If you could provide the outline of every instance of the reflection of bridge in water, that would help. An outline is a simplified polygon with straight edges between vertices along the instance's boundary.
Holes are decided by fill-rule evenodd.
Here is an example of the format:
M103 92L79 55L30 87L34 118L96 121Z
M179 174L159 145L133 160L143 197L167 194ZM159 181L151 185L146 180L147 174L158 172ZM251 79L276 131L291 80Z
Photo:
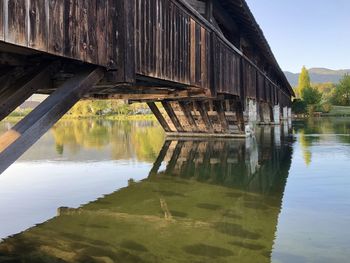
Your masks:
M150 176L159 175L163 174L180 177L186 179L195 179L202 182L209 182L229 186L238 187L259 192L270 192L269 187L273 186L275 180L283 180L284 176L281 176L281 169L286 165L285 161L290 161L290 156L285 160L285 147L281 142L281 127L261 127L257 138L250 138L246 140L186 140L169 140L165 141L164 145L150 173ZM288 126L282 128L283 134L288 134ZM159 171L165 161L166 167L164 171Z
M271 258L284 189L291 162L292 150L290 139L282 130L266 127L260 131L255 141L236 140L194 141L166 141L147 179L136 183L130 179L129 186L76 209L60 208L58 216L29 230L4 240L0 245L0 262L15 262L21 260L28 262L195 262L271 262Z

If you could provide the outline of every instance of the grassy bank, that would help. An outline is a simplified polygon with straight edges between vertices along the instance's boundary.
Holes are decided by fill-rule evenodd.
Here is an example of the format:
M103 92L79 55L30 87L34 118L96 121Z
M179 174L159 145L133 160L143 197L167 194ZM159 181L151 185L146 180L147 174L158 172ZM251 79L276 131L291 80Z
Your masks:
M116 115L102 115L98 116L94 115L78 116L68 115L64 115L62 119L68 120L71 119L101 119L108 120L125 121L136 120L134 121L149 120L156 120L155 116L152 114L148 114L140 115L142 114L136 115L120 115L114 114ZM12 114L3 120L13 122L17 122L26 116L27 115L16 115L18 114L12 115Z
M330 112L329 113L321 114L324 116L330 116L339 117L343 116L346 117L350 117L350 106L332 106L332 108Z
M78 116L74 115L65 115L64 114L63 119L95 119L114 120L154 120L156 119L153 114L143 114L133 115L113 114L111 115L82 115Z

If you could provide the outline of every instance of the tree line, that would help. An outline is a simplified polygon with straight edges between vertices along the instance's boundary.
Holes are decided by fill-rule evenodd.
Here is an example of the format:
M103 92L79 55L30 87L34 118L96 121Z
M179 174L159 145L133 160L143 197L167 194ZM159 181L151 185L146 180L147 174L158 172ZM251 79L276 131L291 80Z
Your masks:
M293 106L292 106L294 114L307 114L312 115L316 112L329 113L332 109L333 106L350 106L350 75L345 74L338 84L330 83L311 83L310 76L308 71L305 66L304 66L299 77L298 86L294 88L295 93L296 97L293 102Z

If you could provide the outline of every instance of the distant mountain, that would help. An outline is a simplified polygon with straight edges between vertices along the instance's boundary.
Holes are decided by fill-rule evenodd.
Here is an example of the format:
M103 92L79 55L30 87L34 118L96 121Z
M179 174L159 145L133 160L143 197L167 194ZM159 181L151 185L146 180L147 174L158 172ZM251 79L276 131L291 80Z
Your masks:
M340 70L333 70L325 68L312 68L308 70L310 75L311 81L313 83L325 83L327 82L338 83L340 79L345 75L343 74L350 74L350 69ZM297 86L298 84L299 73L294 73L286 71L284 72L288 80L292 86L293 87Z

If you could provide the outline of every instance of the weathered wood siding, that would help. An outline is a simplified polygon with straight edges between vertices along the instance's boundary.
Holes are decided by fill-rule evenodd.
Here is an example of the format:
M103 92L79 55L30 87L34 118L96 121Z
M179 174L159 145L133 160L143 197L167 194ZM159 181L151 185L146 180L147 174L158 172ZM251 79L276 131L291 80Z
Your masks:
M101 65L113 70L117 70L117 80L124 81L132 81L135 71L133 67L134 61L133 53L134 39L133 29L134 25L134 0L124 0L31 0L0 0L0 40L13 44L56 55L71 58L90 63Z
M244 95L241 92L241 56L232 49L225 43L221 39L214 35L213 40L214 41L213 48L214 56L214 60L212 65L214 69L214 81L215 91L219 93L223 93L228 94L239 96Z
M209 88L210 68L210 34L209 30L192 18L184 9L177 5L173 1L165 0L136 0L136 28L135 32L136 52L136 73L140 75L176 82L187 85Z
M247 98L254 99L258 98L259 94L257 94L257 72L253 65L250 63L246 61L243 62L243 67L244 85L245 93L247 97Z
M115 71L111 81L134 83L137 79L144 77L154 83L168 84L158 80L167 81L185 86L200 87L211 91L214 96L218 93L240 96L242 100L246 97L264 101L274 104L278 104L280 98L284 103L289 103L290 97L287 92L282 91L274 81L235 47L212 25L188 5L187 1L179 0L0 0L0 40L9 43L56 55L103 66L111 70Z
M4 40L4 23L3 25L4 19L4 13L3 8L4 10L4 6L1 2L0 5L0 41Z

